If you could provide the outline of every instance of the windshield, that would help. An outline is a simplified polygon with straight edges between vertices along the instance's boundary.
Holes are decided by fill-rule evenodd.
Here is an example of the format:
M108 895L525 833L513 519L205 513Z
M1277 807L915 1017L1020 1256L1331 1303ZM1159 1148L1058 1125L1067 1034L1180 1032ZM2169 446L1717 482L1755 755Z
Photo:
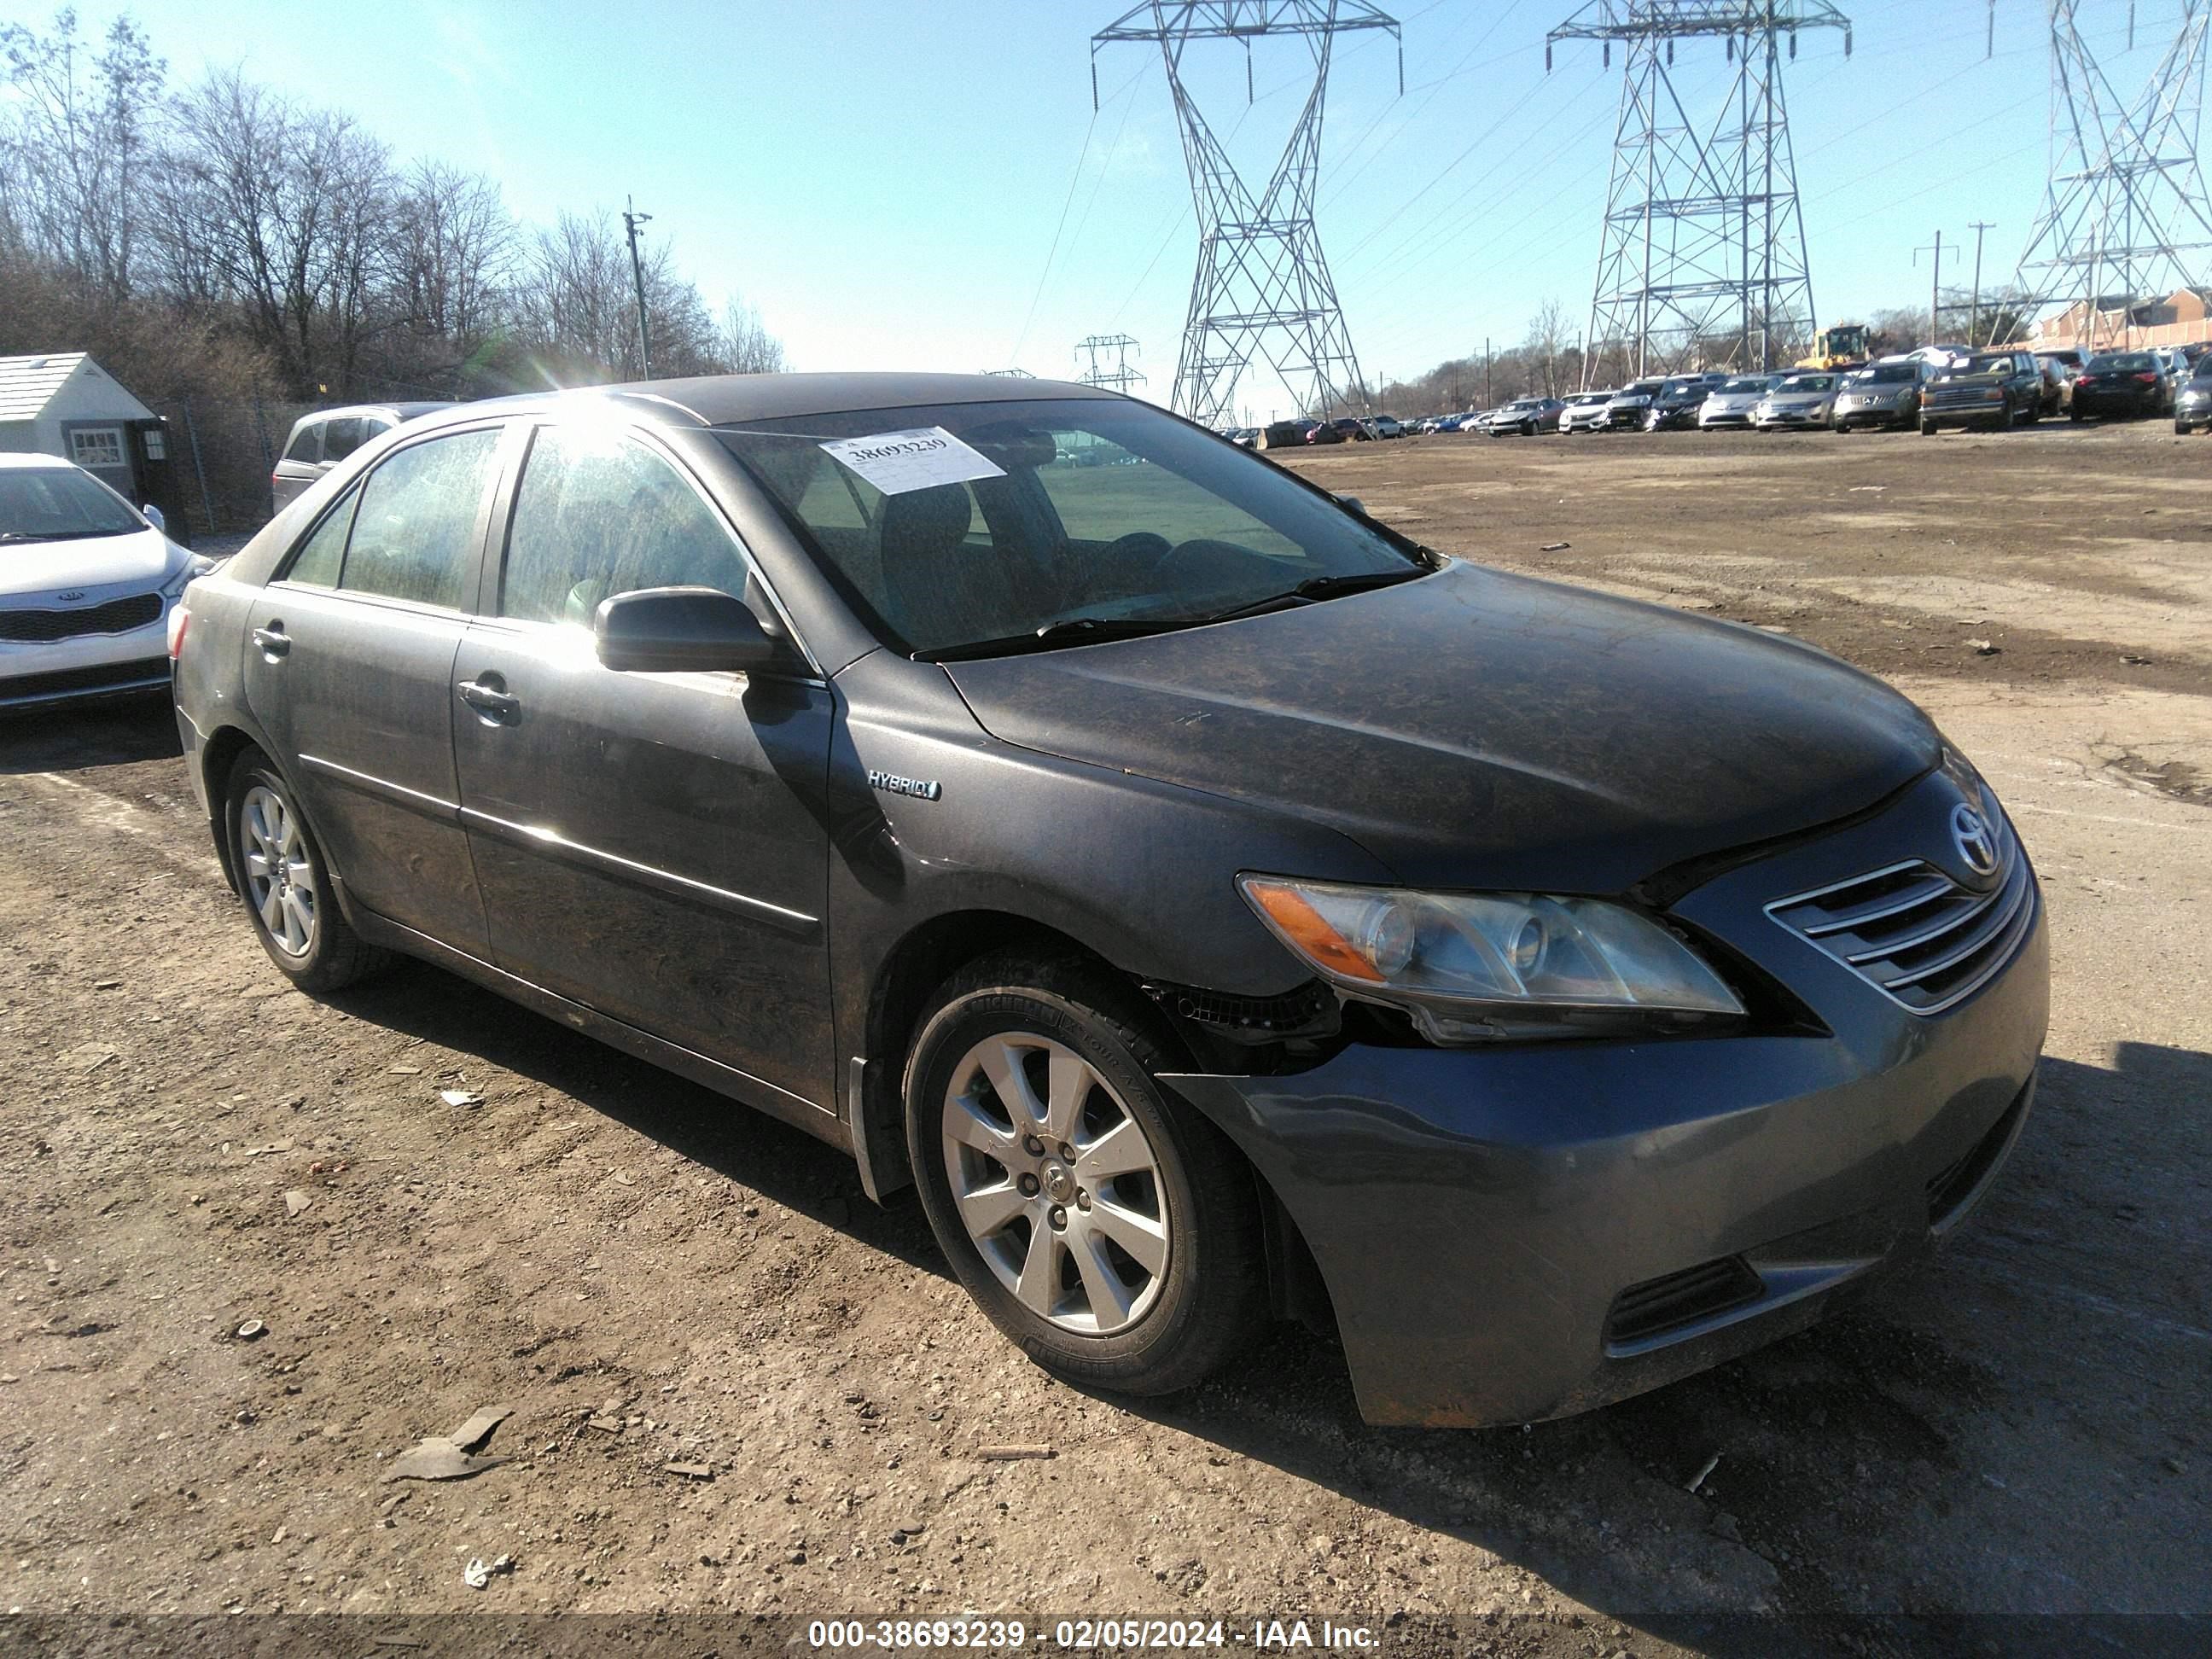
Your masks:
M1918 378L1919 372L1917 365L1912 364L1878 365L1862 372L1858 378L1862 383L1892 383L1911 382Z
M2086 367L2088 373L2130 373L2152 371L2156 366L2148 353L2102 354L2091 359Z
M715 434L801 529L811 555L859 615L887 641L919 656L990 644L1021 649L1062 623L1067 645L1128 631L1187 625L1290 595L1303 584L1349 586L1414 577L1431 568L1409 544L1359 521L1273 463L1221 443L1148 405L1116 398L945 405L830 414L748 423Z
M1772 382L1765 377L1745 377L1729 380L1720 389L1723 393L1745 394L1762 392L1769 389Z
M1969 375L2010 373L2014 368L2014 359L2008 355L1973 356L1962 368L1954 369L1954 374Z
M1777 390L1783 392L1817 392L1830 390L1834 383L1834 377L1826 374L1791 375L1782 381Z
M148 527L139 515L104 484L76 468L57 466L0 471L0 541L15 542L68 539L132 533Z
M1634 382L1619 396L1655 396L1661 391L1663 382L1656 380Z
M1706 383L1701 380L1669 381L1664 388L1662 395L1671 398L1688 396L1705 388Z

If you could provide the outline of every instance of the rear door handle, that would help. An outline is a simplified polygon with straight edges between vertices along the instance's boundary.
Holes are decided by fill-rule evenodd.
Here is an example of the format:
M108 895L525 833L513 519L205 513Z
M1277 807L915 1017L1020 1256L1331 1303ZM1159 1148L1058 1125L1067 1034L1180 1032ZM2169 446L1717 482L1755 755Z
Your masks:
M252 629L251 636L254 643L270 659L288 655L292 643L279 623L270 627Z
M485 675L477 679L458 683L457 689L461 699L476 710L486 724L511 724L519 715L520 706L520 699L506 692L503 681L497 675Z

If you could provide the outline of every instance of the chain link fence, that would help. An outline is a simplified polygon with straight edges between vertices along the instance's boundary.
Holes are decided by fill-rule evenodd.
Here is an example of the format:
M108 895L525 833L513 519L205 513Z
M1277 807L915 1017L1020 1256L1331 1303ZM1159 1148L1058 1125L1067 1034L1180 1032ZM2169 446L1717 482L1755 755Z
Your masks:
M235 401L185 398L151 405L168 423L171 507L185 514L194 531L210 535L240 535L257 531L271 516L270 475L295 420L320 405L259 398Z

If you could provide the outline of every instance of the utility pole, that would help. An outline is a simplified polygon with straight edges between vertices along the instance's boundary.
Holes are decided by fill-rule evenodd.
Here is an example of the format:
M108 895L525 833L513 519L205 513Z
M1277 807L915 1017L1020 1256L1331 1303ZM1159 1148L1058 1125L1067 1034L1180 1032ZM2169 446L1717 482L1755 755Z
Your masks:
M1493 406L1492 374L1492 343L1490 337L1486 337L1485 346L1485 394L1484 405L1486 409Z
M645 290L638 239L639 227L651 220L652 215L635 212L633 198L626 198L626 207L623 215L633 265L637 313L638 333L643 379L651 380L652 373Z
M1972 296L1967 344L1978 347L1980 343L1979 317L1978 313L1981 281L1983 240L1987 228L1994 228L1993 222L1973 222L1970 227L1977 233L1972 283ZM1994 343L1994 326L1990 343Z
M1937 344L1940 334L1940 272L1943 247L1942 233L1939 230L1936 233L1932 259L1929 344ZM1918 252L1930 251L1927 246L1922 246L1914 249L1914 262L1917 268Z

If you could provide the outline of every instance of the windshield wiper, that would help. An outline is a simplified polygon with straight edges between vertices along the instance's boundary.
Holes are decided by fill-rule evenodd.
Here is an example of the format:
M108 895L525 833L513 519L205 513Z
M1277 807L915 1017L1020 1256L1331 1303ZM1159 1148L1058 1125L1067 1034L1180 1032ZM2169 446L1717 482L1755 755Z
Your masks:
M1419 568L1376 572L1338 574L1311 578L1283 592L1270 595L1208 616L1204 620L1212 622L1232 620L1272 610L1392 585L1433 573Z
M11 544L22 543L56 542L85 538L91 538L131 533L127 531L113 531L94 529L60 530L41 534L16 532L0 532L0 544Z
M972 658L1016 654L1027 651L1060 648L1066 646L1152 635L1192 626L1213 617L1179 617L1146 619L1079 617L1054 621L1031 631L916 653L917 660L951 661Z

